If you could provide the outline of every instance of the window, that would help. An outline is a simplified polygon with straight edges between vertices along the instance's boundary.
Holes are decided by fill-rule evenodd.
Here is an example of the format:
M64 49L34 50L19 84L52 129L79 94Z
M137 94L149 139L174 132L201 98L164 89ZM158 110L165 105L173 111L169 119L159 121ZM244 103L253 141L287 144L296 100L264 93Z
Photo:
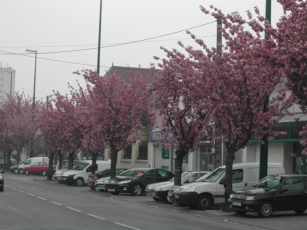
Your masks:
M159 173L158 177L160 174L160 177L165 178L165 177L169 177L169 172L164 170L158 170L158 175Z
M147 160L148 158L148 146L147 144L149 143L145 142L146 143L142 142L139 146L139 149L138 160Z
M290 178L286 180L282 187L282 189L288 189L288 191L303 190L304 188L303 178Z
M32 165L34 166L39 166L39 162L37 162Z
M123 159L131 159L132 150L132 146L131 145L127 147L126 147L123 152L124 154L123 155Z
M152 170L148 172L144 175L147 177L152 178L156 178L157 177L157 173L156 170Z
M30 159L26 161L25 161L24 165L30 165L31 163L31 159Z
M243 169L236 169L238 170L233 170L232 173L232 183L241 183L243 180Z

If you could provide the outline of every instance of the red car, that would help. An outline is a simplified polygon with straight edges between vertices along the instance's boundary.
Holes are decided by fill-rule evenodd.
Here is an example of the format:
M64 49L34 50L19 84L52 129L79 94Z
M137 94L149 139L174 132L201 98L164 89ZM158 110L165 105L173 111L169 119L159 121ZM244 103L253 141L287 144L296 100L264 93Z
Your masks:
M23 168L23 172L24 171L26 175L33 174L40 174L44 176L46 176L47 175L48 169L49 168L48 164L45 163L47 162L37 162L33 164L34 165L28 166ZM54 173L56 168L54 167L56 166L53 166L53 170L52 174Z

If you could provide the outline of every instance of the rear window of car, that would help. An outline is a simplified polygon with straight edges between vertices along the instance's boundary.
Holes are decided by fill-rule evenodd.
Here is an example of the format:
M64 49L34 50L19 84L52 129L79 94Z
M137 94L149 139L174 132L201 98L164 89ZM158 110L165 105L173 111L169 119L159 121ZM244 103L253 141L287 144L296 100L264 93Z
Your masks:
M145 169L138 169L136 170L130 170L122 173L121 176L127 176L134 177L143 175L146 171L149 171Z

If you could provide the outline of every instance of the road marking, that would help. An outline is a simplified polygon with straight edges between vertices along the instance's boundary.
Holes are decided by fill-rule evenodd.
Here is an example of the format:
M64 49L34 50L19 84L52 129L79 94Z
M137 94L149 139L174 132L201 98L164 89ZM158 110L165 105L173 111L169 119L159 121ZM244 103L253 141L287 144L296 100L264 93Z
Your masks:
M83 212L81 211L80 210L69 207L65 207L67 208L78 212Z
M126 225L116 222L114 222L114 223L128 228L136 230L142 230L137 228L136 228Z
M41 197L37 197L42 200L48 200L46 199Z
M100 217L90 214L87 215L91 216L102 220L107 220L107 219Z
M16 190L15 188L11 187L11 189Z
M20 190L16 190L23 193L25 191Z
M50 201L52 203L58 205L63 205L61 204L56 202Z
M30 193L26 193L31 196L36 196Z

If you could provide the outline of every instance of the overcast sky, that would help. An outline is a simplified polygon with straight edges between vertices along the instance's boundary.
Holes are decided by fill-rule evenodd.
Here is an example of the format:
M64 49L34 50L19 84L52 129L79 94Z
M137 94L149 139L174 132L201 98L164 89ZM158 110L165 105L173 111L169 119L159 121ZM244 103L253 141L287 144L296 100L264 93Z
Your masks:
M3 67L11 67L16 70L16 80L15 91L23 91L28 95L33 95L34 71L34 55L25 52L26 49L38 50L37 68L36 98L43 100L55 90L63 94L69 93L67 82L75 86L77 78L82 82L82 77L72 74L75 70L90 69L96 70L97 60L97 54L99 15L100 0L0 0L0 16L1 28L0 43L0 62ZM154 37L188 29L195 26L204 25L189 31L202 38L209 47L216 46L216 25L214 18L201 12L199 8L200 5L208 8L213 5L226 13L237 11L245 16L247 10L252 10L256 5L260 10L261 14L265 16L265 0L133 0L102 0L101 41L101 46L130 42ZM181 41L186 45L196 46L185 32L180 32L174 34L142 42L124 45L120 45L101 49L100 66L100 74L104 75L105 71L112 65L148 68L151 62L154 62L153 56L166 57L160 49L160 45L168 48L179 48L177 41ZM272 0L272 24L275 25L282 13L280 5ZM71 51L81 49L90 49L82 51L42 54L46 52ZM20 55L9 55L5 52L15 53ZM56 61L40 59L41 58L51 59ZM73 64L67 62L80 63Z

